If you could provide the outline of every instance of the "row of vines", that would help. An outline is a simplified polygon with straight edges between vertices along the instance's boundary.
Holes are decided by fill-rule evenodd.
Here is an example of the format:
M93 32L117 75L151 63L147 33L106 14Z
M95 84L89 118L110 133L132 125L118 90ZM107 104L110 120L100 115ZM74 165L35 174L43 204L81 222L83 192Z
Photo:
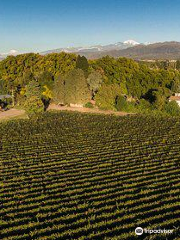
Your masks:
M173 229L173 234L166 235L160 234L144 234L142 239L178 239L180 222L180 124L180 120L175 118L162 118L139 116L130 116L122 117L102 115L93 115L63 112L59 113L54 112L45 114L34 120L21 120L5 122L0 125L0 213L1 239L6 240L29 240L27 239L51 240L55 239L62 240L68 239L89 240L101 239L108 240L138 239L134 231L136 227L155 229Z

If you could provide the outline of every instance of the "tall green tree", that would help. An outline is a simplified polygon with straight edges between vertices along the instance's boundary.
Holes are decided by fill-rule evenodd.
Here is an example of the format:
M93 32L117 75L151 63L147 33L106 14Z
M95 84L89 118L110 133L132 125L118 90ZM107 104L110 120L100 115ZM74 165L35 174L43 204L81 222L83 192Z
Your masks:
M85 56L82 56L78 55L76 63L76 69L82 69L84 72L86 78L88 76L89 66L89 65L88 61Z
M44 111L44 105L41 99L41 93L39 83L36 81L34 80L30 82L26 85L25 89L25 93L26 99L24 103L24 107L27 113L30 117L35 115Z
M54 83L54 78L52 74L53 73L51 73L47 71L45 71L41 72L41 73L37 75L37 80L39 84L41 93L41 96L43 100L50 101L52 98L53 92L52 94Z
M101 72L96 71L92 71L92 73L88 76L87 81L87 82L92 93L92 97L94 100L94 97L101 85L103 81L103 78L101 74L99 73Z
M25 96L28 98L35 96L39 98L39 99L41 98L41 94L40 87L38 82L34 80L34 81L29 82L27 86L26 84L25 91Z
M95 97L96 105L100 108L106 110L116 110L116 100L118 96L122 94L122 92L120 86L117 84L111 84L109 85L103 84L100 88L98 92Z
M84 74L83 70L79 69L76 69L72 70L66 75L64 80L65 84L65 103L70 104L70 103L77 104L84 104L91 100L91 96L90 91L88 88L87 82Z
M56 104L65 104L65 80L63 76L59 76L57 77L56 78L54 83L53 92L53 99Z

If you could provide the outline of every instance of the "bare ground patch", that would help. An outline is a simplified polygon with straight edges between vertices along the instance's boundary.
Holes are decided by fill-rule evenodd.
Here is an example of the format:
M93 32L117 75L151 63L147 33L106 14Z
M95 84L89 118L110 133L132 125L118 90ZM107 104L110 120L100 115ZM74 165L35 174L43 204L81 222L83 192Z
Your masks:
M93 108L77 107L71 107L63 106L59 106L55 104L50 104L49 108L48 109L48 110L52 110L69 111L76 111L84 113L88 113L103 114L111 114L119 116L125 116L130 114L132 113L122 112L118 112L107 110L101 110L97 108Z
M2 112L0 112L0 121L3 120L7 120L13 118L22 118L20 117L25 118L26 116L25 112L24 110L16 109L12 109Z

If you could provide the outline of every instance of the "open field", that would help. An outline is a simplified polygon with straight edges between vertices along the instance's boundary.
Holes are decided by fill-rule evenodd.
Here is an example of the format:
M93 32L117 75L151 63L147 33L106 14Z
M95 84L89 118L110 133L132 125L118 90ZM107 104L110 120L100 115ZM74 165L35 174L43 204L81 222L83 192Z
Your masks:
M70 239L87 240L104 239L109 240L134 239L179 239L180 213L180 120L176 118L157 118L134 115L121 117L106 115L93 115L70 112L60 112L56 113L48 113L36 120L21 120L5 122L0 125L0 196L1 206L0 210L1 240L29 240L33 239L50 240L56 239L61 240ZM169 235L155 234L143 234L140 238L133 233L136 227L155 229L172 229L174 233Z

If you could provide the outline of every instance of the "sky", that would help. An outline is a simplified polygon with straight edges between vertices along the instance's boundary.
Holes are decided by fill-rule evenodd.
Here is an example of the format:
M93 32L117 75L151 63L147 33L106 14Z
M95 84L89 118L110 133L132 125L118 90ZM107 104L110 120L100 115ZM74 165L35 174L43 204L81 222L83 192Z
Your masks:
M146 42L180 41L180 0L90 0L0 0L0 53L7 53L13 49L19 52L39 52L57 48L72 46L85 46L101 44L104 45L111 43L121 42L130 39L136 40L141 43Z

